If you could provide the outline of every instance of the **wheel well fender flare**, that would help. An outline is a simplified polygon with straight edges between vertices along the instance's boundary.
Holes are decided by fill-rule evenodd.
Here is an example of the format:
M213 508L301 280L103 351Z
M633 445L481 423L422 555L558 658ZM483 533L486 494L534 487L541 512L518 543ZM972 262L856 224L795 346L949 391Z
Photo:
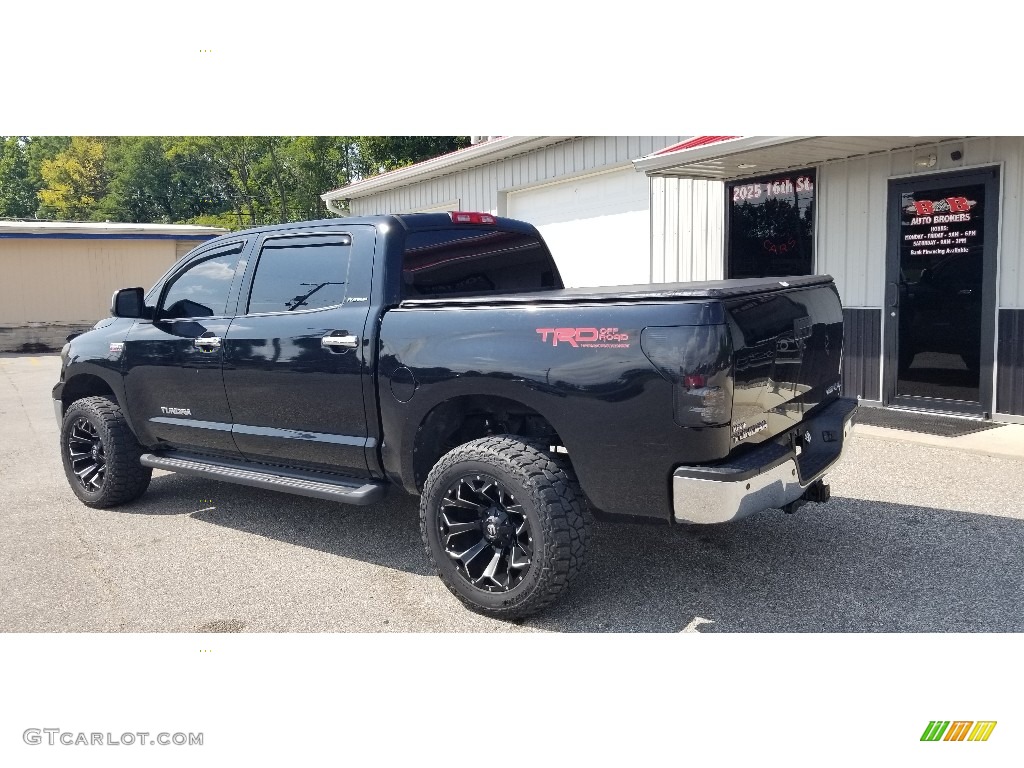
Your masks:
M489 435L509 432L530 437L549 437L554 445L562 445L562 440L550 419L538 410L514 398L492 395L457 395L436 403L422 416L405 448L402 466L402 481L408 490L418 493L431 469L440 457L456 446L477 438Z

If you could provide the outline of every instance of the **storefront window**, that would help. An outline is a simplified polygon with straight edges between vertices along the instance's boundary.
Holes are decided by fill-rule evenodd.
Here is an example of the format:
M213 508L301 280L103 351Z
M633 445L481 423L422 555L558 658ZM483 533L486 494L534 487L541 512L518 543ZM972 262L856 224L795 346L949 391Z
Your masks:
M752 278L774 276L807 275L813 273L815 170L803 170L734 182L727 185L728 237L726 248L726 275L731 278Z

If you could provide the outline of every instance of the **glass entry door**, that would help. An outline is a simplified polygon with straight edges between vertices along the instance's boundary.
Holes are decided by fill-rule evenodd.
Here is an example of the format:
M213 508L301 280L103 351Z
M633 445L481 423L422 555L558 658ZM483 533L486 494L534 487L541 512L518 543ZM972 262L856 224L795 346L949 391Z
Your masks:
M979 172L948 174L890 182L889 207L888 283L886 293L886 400L892 404L932 410L978 415L990 412L994 323L996 228L998 192L998 169Z

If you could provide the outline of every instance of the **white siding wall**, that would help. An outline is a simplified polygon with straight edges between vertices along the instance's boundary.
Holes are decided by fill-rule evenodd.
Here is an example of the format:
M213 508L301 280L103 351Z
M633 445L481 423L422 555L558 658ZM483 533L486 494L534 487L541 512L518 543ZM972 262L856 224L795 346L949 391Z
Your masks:
M654 177L652 181L651 217L652 235L652 282L678 282L722 279L724 275L724 186L723 182Z
M1002 202L999 212L1000 223L998 302L1001 308L1024 309L1024 270L1022 266L1022 245L1024 217L1024 137L984 137L825 163L818 172L817 272L834 275L845 307L881 307L884 299L888 181L893 176L921 175L982 166L1001 165L1000 186ZM916 168L914 158L936 153L938 163L931 169ZM964 155L960 161L953 161L949 155L957 149Z
M351 200L350 209L353 216L416 211L437 206L452 201L457 201L461 210L489 212L498 215L504 214L505 193L574 176L626 165L631 161L682 140L679 136L662 137L580 137L464 171L460 171L428 181L416 182L396 189Z

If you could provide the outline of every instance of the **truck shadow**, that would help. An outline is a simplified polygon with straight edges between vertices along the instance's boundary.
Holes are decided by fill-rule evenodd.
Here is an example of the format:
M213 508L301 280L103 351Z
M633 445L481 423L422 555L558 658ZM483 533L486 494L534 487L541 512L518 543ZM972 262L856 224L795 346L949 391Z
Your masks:
M662 529L646 527L603 526L597 529L586 578L577 584L563 604L530 622L539 628L621 632L694 630L704 632L1003 632L1024 630L1024 603L1019 599L1024 583L1024 520L834 496L827 506L809 505L793 516L774 510L731 525Z
M541 630L571 632L677 632L689 627L701 632L1024 632L1024 520L834 496L827 506L809 505L793 516L773 510L737 523L706 527L678 527L596 523L585 572L561 600L545 612L518 623ZM200 521L418 575L431 575L420 543L416 499L397 493L373 507L353 507L190 478L158 477L133 511L151 515L186 493L197 500L178 509ZM465 610L452 598L452 611Z

